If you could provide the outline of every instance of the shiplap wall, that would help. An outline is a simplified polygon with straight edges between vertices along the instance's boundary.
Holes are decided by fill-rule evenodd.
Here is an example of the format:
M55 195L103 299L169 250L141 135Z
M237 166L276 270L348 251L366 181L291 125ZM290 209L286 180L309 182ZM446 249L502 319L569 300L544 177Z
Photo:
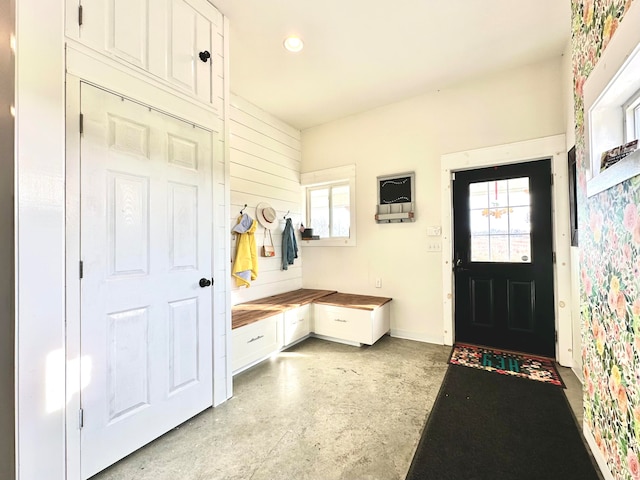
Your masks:
M263 297L302 288L302 255L299 247L298 258L286 271L281 269L282 257L282 235L285 213L291 217L299 240L297 229L300 224L302 209L300 186L300 174L301 152L300 132L241 98L231 94L229 151L230 155L230 185L231 227L235 225L241 209L247 204L245 212L255 219L257 205L261 202L268 202L277 212L278 224L272 231L276 257L258 257L258 276L249 288L235 286L235 279L232 279L231 301L233 305ZM265 230L259 224L255 236L259 256ZM231 259L235 258L236 237L232 236Z

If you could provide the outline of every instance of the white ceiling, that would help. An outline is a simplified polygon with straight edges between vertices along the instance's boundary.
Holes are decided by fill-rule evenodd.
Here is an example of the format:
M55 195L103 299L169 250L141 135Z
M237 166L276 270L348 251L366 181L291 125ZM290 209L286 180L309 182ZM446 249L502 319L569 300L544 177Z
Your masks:
M298 129L303 129L444 87L464 80L561 56L570 37L570 0L397 0L390 2L374 0L211 0L230 21L230 79L233 92ZM306 44L302 53L293 54L284 50L282 43L288 34L299 34Z

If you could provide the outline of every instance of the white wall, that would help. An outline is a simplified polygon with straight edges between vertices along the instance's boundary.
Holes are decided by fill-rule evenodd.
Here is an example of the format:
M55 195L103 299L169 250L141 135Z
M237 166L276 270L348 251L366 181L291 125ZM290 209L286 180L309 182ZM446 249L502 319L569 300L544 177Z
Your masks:
M442 270L440 252L426 252L427 226L441 225L441 201L440 156L445 153L469 150L559 134L565 131L562 82L562 63L559 59L464 83L454 87L410 99L307 130L302 133L302 172L356 163L356 197L358 243L356 247L304 248L303 284L308 288L329 288L348 292L392 297L392 335L443 344ZM416 171L416 222L401 224L376 224L374 218L376 199L376 175ZM382 289L375 288L375 278L382 278Z
M230 182L231 226L235 225L241 209L247 204L245 212L255 219L257 205L261 202L267 202L277 211L278 225L271 231L276 251L276 257L258 257L259 267L258 277L249 288L235 286L232 279L232 305L271 295L302 288L302 255L285 271L281 270L283 218L288 211L294 225L300 224L301 210L300 179L300 132L237 96L232 95L230 115ZM264 228L259 225L255 235L258 251L263 244ZM232 259L235 255L235 236L232 241Z
M16 107L17 223L17 352L18 479L23 480L56 480L65 478L64 459L65 377L65 252L64 248L65 226L65 181L64 88L63 3L37 0L16 1L17 45Z
M14 310L15 281L14 270L15 249L14 244L14 175L15 171L14 160L14 119L9 110L14 104L14 57L9 40L15 31L15 6L13 0L0 0L0 9L3 13L0 17L0 70L2 77L0 81L0 263L0 478L7 479L14 477L15 459L15 420L14 383L15 373L14 348L15 333Z
M571 40L569 40L563 53L562 62L562 82L564 102L565 123L567 150L575 145L575 116L574 85L572 59Z

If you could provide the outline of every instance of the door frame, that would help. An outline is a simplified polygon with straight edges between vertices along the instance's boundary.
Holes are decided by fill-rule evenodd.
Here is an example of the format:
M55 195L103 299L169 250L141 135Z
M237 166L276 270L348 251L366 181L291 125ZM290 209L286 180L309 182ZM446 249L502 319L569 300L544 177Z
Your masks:
M219 242L226 237L221 237L219 230L227 231L228 215L220 217L219 206L227 198L228 179L226 172L220 172L215 160L226 154L221 144L223 125L219 118L210 111L190 102L183 101L167 91L153 88L142 79L138 80L123 72L116 72L88 57L71 54L68 58L66 81L66 115L65 206L66 210L65 229L66 254L65 259L66 343L65 394L65 438L66 480L80 480L81 442L79 423L81 381L80 336L80 284L79 271L80 249L80 181L81 141L79 129L79 118L81 106L81 83L89 84L113 94L153 107L158 111L182 120L189 118L189 122L211 133L213 161L211 172L214 218L212 224L212 241ZM212 323L213 400L215 407L231 397L231 365L227 357L230 347L231 332L230 311L221 315L215 311L217 305L228 305L230 268L222 259L229 258L229 244L224 242L224 248L216 248L212 253L212 274L216 280L215 287L210 291L213 298ZM225 193L216 193L216 189L223 180L225 185ZM228 163L225 156L225 170Z
M443 336L445 345L453 345L455 338L454 296L453 249L453 192L452 187L453 175L457 171L546 159L551 159L551 167L553 179L552 192L552 212L553 250L557 256L554 266L554 306L557 337L555 358L562 366L573 367L572 322L570 234L567 153L565 134L560 134L531 140L441 155L440 161L441 172L442 254L443 316Z

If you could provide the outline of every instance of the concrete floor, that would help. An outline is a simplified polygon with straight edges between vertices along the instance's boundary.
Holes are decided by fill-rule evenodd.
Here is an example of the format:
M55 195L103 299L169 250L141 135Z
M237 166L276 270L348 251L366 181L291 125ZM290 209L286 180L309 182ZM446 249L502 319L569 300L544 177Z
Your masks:
M424 425L436 397L446 369L450 348L384 336L375 346L358 348L311 338L234 378L234 397L219 407L208 410L94 477L93 480L241 480L334 480L404 480ZM568 368L561 372L567 384L570 401L582 421L581 385Z

